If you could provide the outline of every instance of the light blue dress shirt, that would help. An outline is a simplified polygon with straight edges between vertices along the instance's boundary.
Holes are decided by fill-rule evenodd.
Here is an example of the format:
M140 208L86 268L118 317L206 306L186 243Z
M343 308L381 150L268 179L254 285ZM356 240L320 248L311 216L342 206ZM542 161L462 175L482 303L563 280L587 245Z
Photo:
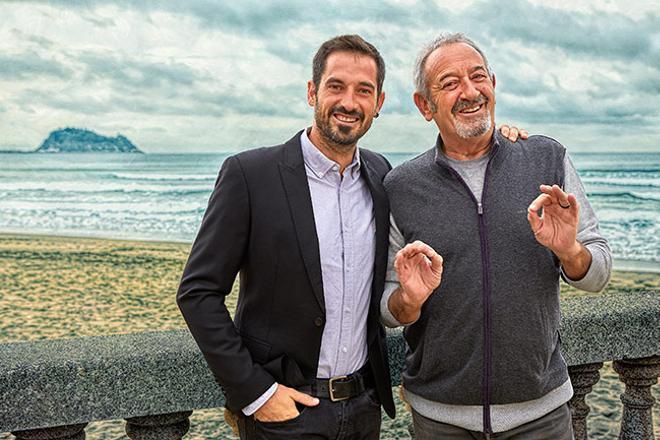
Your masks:
M314 146L307 136L307 132L303 131L301 138L302 153L310 192L319 246L326 316L322 337L317 374L317 378L329 378L335 376L351 374L361 368L367 362L367 319L370 299L375 253L375 222L372 197L366 182L362 177L359 149L355 152L354 160L339 174L340 165L329 159ZM275 392L277 384L273 384L266 392L251 404L243 409L244 414L250 415L257 411Z

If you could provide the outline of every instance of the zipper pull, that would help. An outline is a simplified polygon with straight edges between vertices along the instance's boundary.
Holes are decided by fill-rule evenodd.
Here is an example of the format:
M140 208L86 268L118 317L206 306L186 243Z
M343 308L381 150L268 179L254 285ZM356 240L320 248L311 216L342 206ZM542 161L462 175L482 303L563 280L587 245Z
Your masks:
M478 209L478 213L479 215L483 215L483 206L481 202L478 202L477 204Z

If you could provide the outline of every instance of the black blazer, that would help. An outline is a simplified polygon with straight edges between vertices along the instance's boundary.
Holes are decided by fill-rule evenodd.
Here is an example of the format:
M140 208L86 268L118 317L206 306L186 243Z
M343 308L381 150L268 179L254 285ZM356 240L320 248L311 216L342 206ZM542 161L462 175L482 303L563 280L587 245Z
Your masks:
M225 392L228 408L236 413L263 394L274 381L293 387L305 385L315 378L325 319L325 311L319 250L311 199L298 133L283 145L246 151L226 159L222 166L201 225L185 268L177 295L178 305L213 374ZM393 417L395 412L391 391L384 330L379 321L379 304L383 290L387 260L389 221L388 203L381 181L391 167L381 155L361 149L361 171L372 194L376 226L376 244L373 282L367 329L368 356L379 397L388 415ZM236 274L240 272L240 290L233 322L223 299L230 293Z

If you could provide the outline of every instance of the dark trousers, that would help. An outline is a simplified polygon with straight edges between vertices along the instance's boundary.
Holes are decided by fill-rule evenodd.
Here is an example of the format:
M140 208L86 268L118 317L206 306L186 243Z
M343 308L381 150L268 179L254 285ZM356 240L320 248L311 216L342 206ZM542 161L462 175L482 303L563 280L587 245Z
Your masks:
M293 419L281 422L260 422L251 417L241 417L238 424L241 440L294 440L320 440L324 439L349 440L378 440L380 435L381 415L381 410L375 390L371 387L359 395L343 401L333 402L327 399L321 398L318 406L312 407L297 406L301 414Z
M565 404L538 419L504 432L492 434L488 437L482 433L468 430L429 419L421 415L413 410L413 422L415 433L415 438L419 440L453 439L458 440L482 440L487 438L499 440L573 440L573 433L570 410L567 404Z

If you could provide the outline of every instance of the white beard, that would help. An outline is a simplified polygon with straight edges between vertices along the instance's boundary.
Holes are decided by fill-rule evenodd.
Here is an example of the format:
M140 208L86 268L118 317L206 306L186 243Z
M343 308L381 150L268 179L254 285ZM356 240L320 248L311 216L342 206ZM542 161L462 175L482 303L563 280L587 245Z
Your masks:
M466 139L480 136L486 133L490 130L491 126L491 122L490 115L486 114L483 117L477 120L470 123L465 123L457 118L455 126L457 134L460 138Z

